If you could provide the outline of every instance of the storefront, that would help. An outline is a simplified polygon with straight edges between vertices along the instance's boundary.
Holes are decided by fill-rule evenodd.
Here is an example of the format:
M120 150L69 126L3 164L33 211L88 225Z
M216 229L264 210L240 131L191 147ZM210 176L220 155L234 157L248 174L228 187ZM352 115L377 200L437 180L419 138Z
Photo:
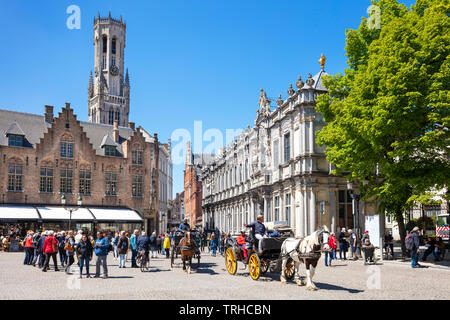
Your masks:
M81 207L71 212L60 206L26 206L4 205L0 207L0 233L6 235L14 229L21 238L25 235L27 230L52 230L56 231L69 230L82 230L95 236L96 232L100 230L105 231L116 232L125 231L131 233L136 229L142 229L143 223L142 217L135 211L128 208L83 207Z

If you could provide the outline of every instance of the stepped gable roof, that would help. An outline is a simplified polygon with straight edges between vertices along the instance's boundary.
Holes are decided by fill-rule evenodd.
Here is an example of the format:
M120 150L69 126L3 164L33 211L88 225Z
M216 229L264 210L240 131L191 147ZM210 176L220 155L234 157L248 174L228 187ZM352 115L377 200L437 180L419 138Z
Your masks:
M45 117L40 115L19 112L0 109L0 145L8 146L8 140L6 136L7 132L16 120L17 128L12 128L9 134L19 134L11 132L22 132L31 147L35 148L40 139L44 137L44 133L51 127L50 123L45 122ZM95 150L97 155L104 155L104 151L102 149L102 143L105 136L109 134L112 138L113 132L113 125L102 124L80 121L80 125L88 137L90 142ZM117 146L117 150L122 154L122 143L128 139L134 131L130 128L119 126L119 143L113 143ZM21 131L17 131L18 127Z

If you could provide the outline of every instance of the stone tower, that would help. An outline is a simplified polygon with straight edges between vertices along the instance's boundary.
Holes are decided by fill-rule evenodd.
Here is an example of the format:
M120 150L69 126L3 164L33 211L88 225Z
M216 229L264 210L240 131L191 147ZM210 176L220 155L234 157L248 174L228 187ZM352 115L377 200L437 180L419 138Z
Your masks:
M126 35L126 23L122 21L122 17L118 20L111 17L111 12L107 18L101 18L99 13L94 20L94 37L93 41L95 49L94 60L94 73L91 72L89 81L88 94L88 105L89 121L96 123L113 124L115 120L118 120L120 126L128 127L129 116L130 89L128 71L124 69L124 54Z

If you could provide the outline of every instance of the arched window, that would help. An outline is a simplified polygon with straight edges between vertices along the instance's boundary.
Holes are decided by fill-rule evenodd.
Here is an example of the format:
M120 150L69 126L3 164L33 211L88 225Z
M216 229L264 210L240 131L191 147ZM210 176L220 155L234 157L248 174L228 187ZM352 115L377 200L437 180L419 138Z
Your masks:
M106 53L107 51L107 37L105 36L104 35L102 39L103 41L103 53Z

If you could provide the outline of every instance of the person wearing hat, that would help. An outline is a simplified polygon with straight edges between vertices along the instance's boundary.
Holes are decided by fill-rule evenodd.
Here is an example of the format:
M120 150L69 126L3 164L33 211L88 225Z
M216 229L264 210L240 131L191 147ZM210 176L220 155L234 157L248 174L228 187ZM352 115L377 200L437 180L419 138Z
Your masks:
M412 268L418 268L423 267L418 263L419 259L420 251L419 247L420 245L418 231L419 233L419 229L417 226L412 229L410 233L413 240L413 246L411 250L411 264Z
M257 215L257 220L253 222L250 224L244 224L244 227L247 227L252 228L252 238L258 240L258 246L260 252L261 250L261 243L263 242L259 241L264 238L267 238L268 236L267 230L263 222L264 217L261 215Z

